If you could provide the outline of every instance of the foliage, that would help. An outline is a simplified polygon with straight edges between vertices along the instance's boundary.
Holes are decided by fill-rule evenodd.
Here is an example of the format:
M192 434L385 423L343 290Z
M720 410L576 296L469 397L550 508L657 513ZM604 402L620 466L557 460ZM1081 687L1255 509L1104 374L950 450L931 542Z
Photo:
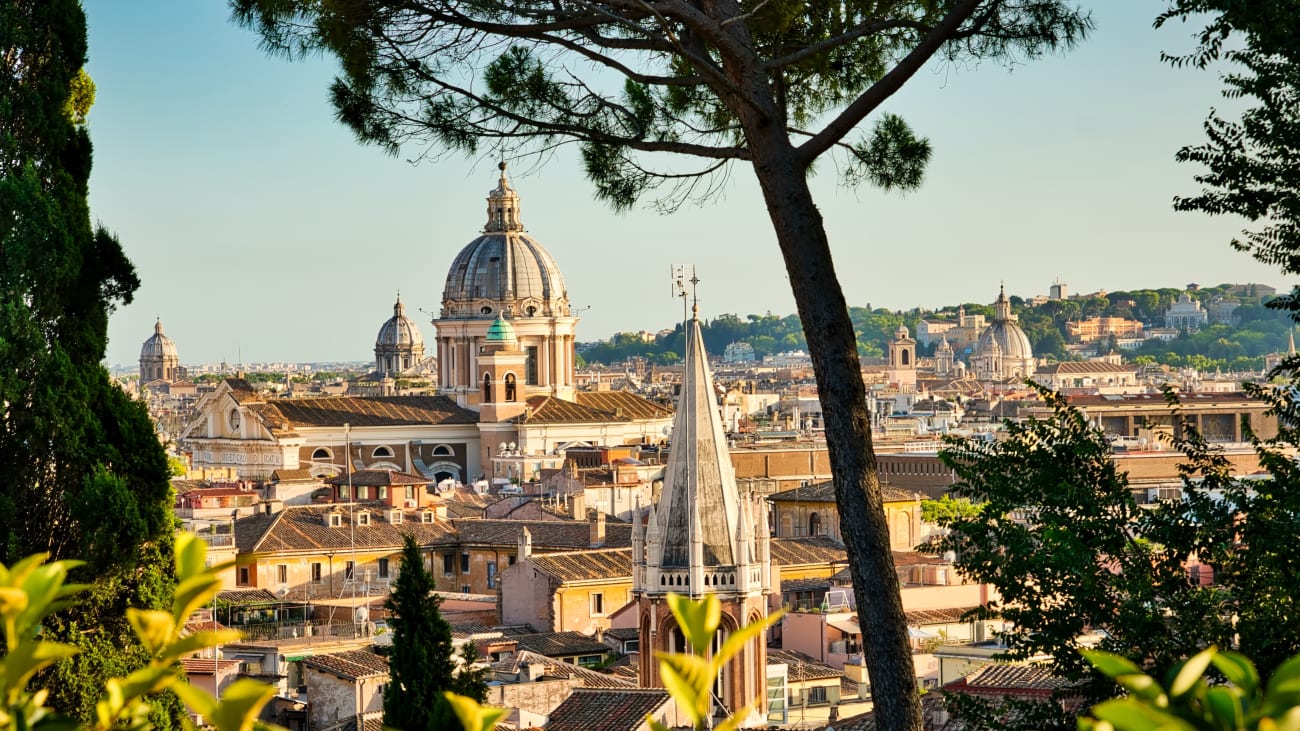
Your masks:
M434 592L436 582L424 565L419 545L410 533L404 537L399 573L385 606L392 614L390 625L394 634L389 660L391 680L384 695L384 726L411 731L431 731L455 727L455 714L444 693L449 692L481 702L486 698L487 689L484 670L473 667L475 661L473 644L467 644L458 658L453 649L451 627L439 614L440 597Z
M237 680L225 689L220 700L188 683L178 660L238 639L240 633L230 630L183 631L185 623L197 610L213 601L222 584L219 574L227 566L206 567L206 542L187 532L176 537L175 572L179 582L168 610L127 608L125 616L147 658L146 664L122 677L109 678L100 688L90 721L82 724L49 706L49 688L31 689L31 682L55 663L77 656L79 647L50 639L46 623L76 603L92 586L66 583L79 562L70 560L47 562L44 554L31 555L9 567L0 566L0 616L4 623L5 655L0 681L4 701L0 709L0 726L5 728L62 731L83 728L98 731L155 729L155 705L161 692L173 691L219 731L253 731L259 711L274 694L274 687L248 679Z
M923 500L921 504L922 520L927 523L947 525L962 520L969 520L978 517L984 506L973 502L967 498L955 498L947 493L937 500Z
M128 673L147 659L123 615L127 605L161 608L170 601L172 523L167 460L143 405L128 398L102 368L108 317L118 304L129 303L140 281L116 238L104 228L92 226L86 197L92 157L86 122L95 88L83 69L87 55L85 14L76 0L0 4L0 140L0 401L6 405L0 424L0 561L13 563L32 553L47 553L56 560L78 557L87 562L73 573L94 583L84 600L49 617L45 625L49 638L96 650L93 661L85 651L46 670L51 705L90 723L96 698L108 675Z
M1090 663L1129 692L1126 697L1099 704L1091 709L1092 716L1078 719L1078 729L1084 731L1249 731L1300 728L1300 656L1296 656L1281 665L1265 685L1253 663L1245 656L1211 647L1174 666L1162 684L1124 657L1100 651L1083 651ZM1225 684L1206 676L1211 666L1229 682Z
M1000 617L1011 626L1002 633L1008 659L1048 656L1050 667L1088 701L1100 701L1116 692L1075 652L1086 630L1097 630L1101 648L1151 666L1168 666L1208 645L1234 647L1255 658L1266 678L1288 657L1300 651L1300 620L1293 609L1300 600L1300 586L1288 568L1300 561L1300 551L1288 526L1300 524L1300 469L1289 456L1300 443L1294 387L1277 389L1256 386L1253 391L1281 416L1278 437L1263 439L1245 430L1269 479L1237 479L1230 463L1182 418L1174 447L1182 453L1183 499L1138 508L1125 475L1117 471L1103 434L1057 394L1043 393L1053 410L1052 417L1008 425L1007 439L994 443L951 440L941 456L956 472L955 495L987 502L979 516L939 522L951 531L922 550L957 553L957 569L971 580L991 583L1002 598L979 613L982 617ZM965 700L960 710L978 726L1005 726L1006 710ZM1055 710L1055 718L1034 718L1034 728L1068 728L1073 722L1056 706L1042 703L1041 714Z

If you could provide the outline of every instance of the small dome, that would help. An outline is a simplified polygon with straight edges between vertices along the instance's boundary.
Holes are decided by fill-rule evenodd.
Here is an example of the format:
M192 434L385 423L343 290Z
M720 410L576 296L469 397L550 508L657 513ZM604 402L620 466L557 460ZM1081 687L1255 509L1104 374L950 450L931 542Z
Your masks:
M490 343L512 344L517 342L516 334L512 325L499 314L486 333L485 340Z
M421 333L415 323L405 315L404 307L399 295L393 309L394 315L382 325L376 340L376 349L405 349L418 347L422 350L423 342Z
M174 359L178 357L178 351L174 341L163 333L163 327L159 318L155 325L155 333L143 343L140 356L141 360L167 358Z
M908 328L904 325L900 324L895 333L896 339L901 340L908 339L910 336L910 332Z
M1033 359L1033 354L1029 339L1010 311L1010 303L1003 286L994 304L995 312L993 321L981 334L975 350L976 354L984 354L993 350L992 346L996 344L997 350L1003 358L1010 360L1015 359Z
M460 251L449 269L444 290L442 317L473 318L491 317L507 310L513 317L543 316L569 316L566 288L559 268L552 256L543 246L525 232L519 217L519 196L510 186L503 162L499 185L488 194L488 220L483 233Z

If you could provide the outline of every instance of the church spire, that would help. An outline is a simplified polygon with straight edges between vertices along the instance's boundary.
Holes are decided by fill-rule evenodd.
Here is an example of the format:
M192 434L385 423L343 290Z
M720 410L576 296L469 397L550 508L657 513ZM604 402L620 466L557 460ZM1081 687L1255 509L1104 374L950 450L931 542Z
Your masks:
M692 317L686 324L686 346L684 375L672 432L672 449L666 470L663 491L657 507L657 526L662 532L658 556L650 555L648 561L666 567L691 567L691 544L696 540L701 550L700 558L706 566L732 566L743 560L735 528L742 509L704 347L698 317ZM693 517L697 511L709 519L698 521L699 532L696 536Z

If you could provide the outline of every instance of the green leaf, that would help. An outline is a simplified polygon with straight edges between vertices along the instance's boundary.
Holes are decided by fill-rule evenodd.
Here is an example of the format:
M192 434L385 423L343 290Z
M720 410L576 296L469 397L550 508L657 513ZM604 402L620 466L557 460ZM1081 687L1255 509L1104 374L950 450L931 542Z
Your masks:
M756 636L761 636L764 631L783 616L784 609L769 615L760 621L751 623L730 634L719 650L713 658L714 667L719 669L738 653Z
M189 578L201 575L207 570L205 566L207 549L207 543L193 533L187 532L179 532L176 536L174 549L178 579L182 581Z
M683 595L671 593L667 597L667 602L693 652L700 655L706 652L721 621L721 603L716 595L709 594L697 601Z
M492 731L500 719L506 715L506 709L487 706L483 706L473 699L455 694L447 691L444 696L451 706L464 731Z
M681 653L674 653L660 657L660 679L664 687L676 702L677 706L689 715L693 726L700 727L706 719L709 707L709 677L706 671L709 664L697 656Z
M1171 714L1160 711L1133 699L1117 699L1104 702L1093 707L1092 714L1097 719L1111 723L1117 731L1153 731L1157 729L1167 729L1171 731L1196 731L1195 727Z
M1133 674L1121 675L1115 678L1116 682L1137 697L1157 707L1163 708L1168 706L1168 699L1162 687L1151 676L1140 674Z
M1237 653L1229 652L1218 652L1212 658L1213 665L1232 683L1241 689L1248 696L1254 696L1259 687L1260 678L1254 664L1246 657Z
M1108 677L1115 679L1122 675L1143 675L1141 668L1123 656L1108 652L1097 650L1081 650L1081 653L1087 661Z
M211 712L210 721L218 731L252 731L261 709L275 694L275 687L248 678L244 678L234 682L223 691L219 703Z
M1273 673L1268 682L1266 692L1270 696L1279 691L1279 688L1285 684L1289 684L1294 681L1300 681L1300 655L1296 655L1283 662Z
M1244 711L1242 707L1240 689L1221 686L1216 686L1208 689L1205 697L1205 707L1217 722L1219 728L1225 731L1233 731L1244 727Z
M1208 668L1216 652L1215 648L1211 647L1189 658L1176 667L1176 672L1169 688L1169 695L1174 699L1178 699L1186 695L1196 688L1198 684L1202 682L1203 675Z
M221 580L213 574L205 573L184 579L177 586L173 602L173 615L179 622L187 619L200 607L210 602L221 588Z
M171 642L176 638L176 628L175 621L170 613L159 610L141 610L129 607L126 612L127 618L147 652L152 656L156 656Z

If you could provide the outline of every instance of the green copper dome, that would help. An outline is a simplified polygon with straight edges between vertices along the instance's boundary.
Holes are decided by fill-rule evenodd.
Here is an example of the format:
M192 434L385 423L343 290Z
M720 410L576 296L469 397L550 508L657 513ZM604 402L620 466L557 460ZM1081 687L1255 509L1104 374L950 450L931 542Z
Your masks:
M509 324L499 312L496 319L489 328L486 335L486 341L490 343L512 343L516 342L516 336L514 328Z

